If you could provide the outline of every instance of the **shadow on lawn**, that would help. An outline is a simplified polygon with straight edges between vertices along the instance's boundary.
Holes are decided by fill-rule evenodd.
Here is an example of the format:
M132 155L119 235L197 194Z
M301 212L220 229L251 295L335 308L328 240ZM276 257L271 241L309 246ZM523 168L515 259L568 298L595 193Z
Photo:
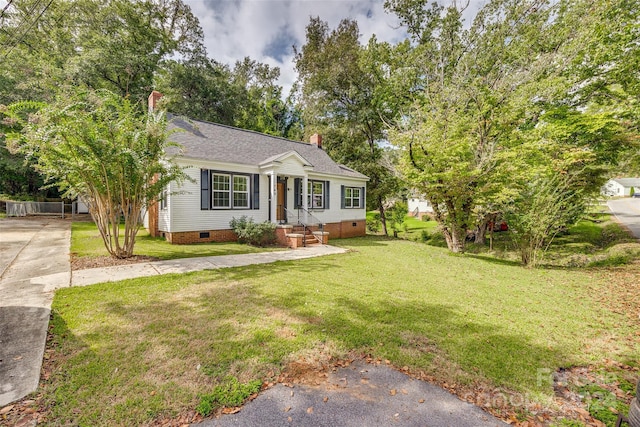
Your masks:
M437 376L442 368L458 368L465 372L462 376L472 382L479 375L499 386L504 385L510 388L521 388L521 391L551 392L551 388L547 382L540 383L540 369L554 371L560 362L568 363L567 356L561 348L553 348L536 344L523 335L510 332L505 327L473 321L463 313L464 309L453 305L433 304L417 301L404 301L386 296L356 295L347 296L348 292L332 301L330 310L317 311L309 307L310 301L318 297L308 292L292 289L277 300L270 302L306 320L307 333L323 336L323 340L338 342L345 349L351 349L389 360L396 366L407 365L415 369L423 369ZM440 358L440 362L434 362L434 358Z

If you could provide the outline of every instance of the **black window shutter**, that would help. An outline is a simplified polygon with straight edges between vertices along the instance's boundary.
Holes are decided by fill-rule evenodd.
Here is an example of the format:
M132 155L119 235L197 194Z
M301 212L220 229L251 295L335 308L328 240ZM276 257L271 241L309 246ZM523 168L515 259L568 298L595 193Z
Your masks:
M365 204L366 200L365 195L365 191L366 187L361 187L360 200L360 208L366 208Z
M302 179L300 178L295 178L294 183L294 208L298 209L301 208L301 189Z
M343 185L341 185L341 209L345 209L345 186Z
M210 209L211 198L210 187L210 175L209 170L205 169L201 169L201 210L206 210Z
M259 200L260 190L259 186L260 182L260 175L258 174L254 174L253 177L253 191L252 206L254 210L258 210L259 208Z
M330 189L329 184L330 186L330 181L325 181L324 198L324 209L329 209L330 207Z

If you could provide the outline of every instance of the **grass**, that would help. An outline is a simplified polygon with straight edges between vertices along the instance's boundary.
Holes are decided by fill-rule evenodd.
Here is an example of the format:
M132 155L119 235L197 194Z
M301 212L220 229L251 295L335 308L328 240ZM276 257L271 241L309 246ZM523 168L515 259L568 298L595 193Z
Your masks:
M563 233L556 236L542 258L540 266L549 268L602 267L613 267L627 264L640 257L640 243L630 235L628 231L613 220L610 213L604 212L602 206L593 206L593 212ZM520 263L520 255L515 249L509 231L493 233L493 246L490 251L488 234L486 244L480 246L468 241L465 252L487 259L491 259L497 262ZM434 220L425 222L411 216L407 216L398 233L398 238L425 243L430 246L446 248L446 243ZM367 212L367 217L370 221L376 212Z
M350 250L345 254L292 262L140 279L57 291L52 305L52 336L46 355L52 359L51 374L40 389L54 425L142 425L195 410L203 396L214 396L234 378L239 385L274 380L290 362L304 359L308 361L359 354L390 361L394 365L470 392L492 386L553 410L553 387L539 375L569 366L597 364L606 359L636 365L640 357L637 334L638 319L602 302L602 298L618 290L611 287L611 278L594 271L563 269L528 269L475 256L450 256L445 249L398 239L372 237L332 241ZM638 299L631 299L636 314Z
M267 248L260 248L238 243L203 243L179 245L172 244L159 237L151 237L145 229L141 229L137 234L134 254L154 257L163 260L182 258L252 253L280 249L275 247ZM105 248L96 226L93 222L74 222L72 226L71 253L78 257L96 257L109 255Z

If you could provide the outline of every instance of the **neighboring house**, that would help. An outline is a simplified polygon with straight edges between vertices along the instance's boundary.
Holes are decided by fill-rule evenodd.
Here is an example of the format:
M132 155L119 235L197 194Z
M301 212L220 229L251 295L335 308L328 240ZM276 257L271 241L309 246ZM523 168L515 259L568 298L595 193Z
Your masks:
M323 149L321 135L311 136L311 143L298 142L218 124L198 121L189 121L174 117L169 126L180 129L169 138L180 145L168 152L194 182L185 181L181 186L171 182L157 204L151 206L145 217L145 225L153 236L163 236L172 243L186 243L237 240L229 224L232 219L247 216L257 222L269 221L278 225L277 236L280 244L296 247L301 242L285 235L294 234L294 225L307 224L324 243L329 238L363 236L366 232L366 176L333 161ZM154 91L149 98L149 107L153 109L161 94Z
M421 218L425 215L433 214L433 208L429 201L425 199L423 199L416 195L412 195L412 197L408 199L408 209L409 215L419 218Z
M624 196L628 197L636 193L640 193L640 178L615 178L607 181L602 188L601 193L607 196Z

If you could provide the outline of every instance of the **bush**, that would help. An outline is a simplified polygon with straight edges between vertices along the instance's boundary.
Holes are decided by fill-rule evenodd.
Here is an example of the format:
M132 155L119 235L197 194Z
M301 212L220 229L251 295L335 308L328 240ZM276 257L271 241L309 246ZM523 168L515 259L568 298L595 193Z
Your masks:
M408 208L406 203L398 201L391 207L387 209L387 221L390 225L394 232L394 237L397 237L397 233L401 228L406 216L408 213Z
M255 223L252 218L248 218L247 216L243 216L237 219L234 217L230 222L230 226L234 231L238 237L238 241L242 243L247 243L256 246L266 246L272 244L276 241L276 235L275 233L276 225L267 221L260 223Z
M429 214L424 214L426 215L423 215L421 219L423 222L427 222L431 221L432 218L431 217Z
M381 221L380 214L379 212L375 212L375 213L367 215L366 224L367 230L372 233L377 233L380 231L381 225Z

